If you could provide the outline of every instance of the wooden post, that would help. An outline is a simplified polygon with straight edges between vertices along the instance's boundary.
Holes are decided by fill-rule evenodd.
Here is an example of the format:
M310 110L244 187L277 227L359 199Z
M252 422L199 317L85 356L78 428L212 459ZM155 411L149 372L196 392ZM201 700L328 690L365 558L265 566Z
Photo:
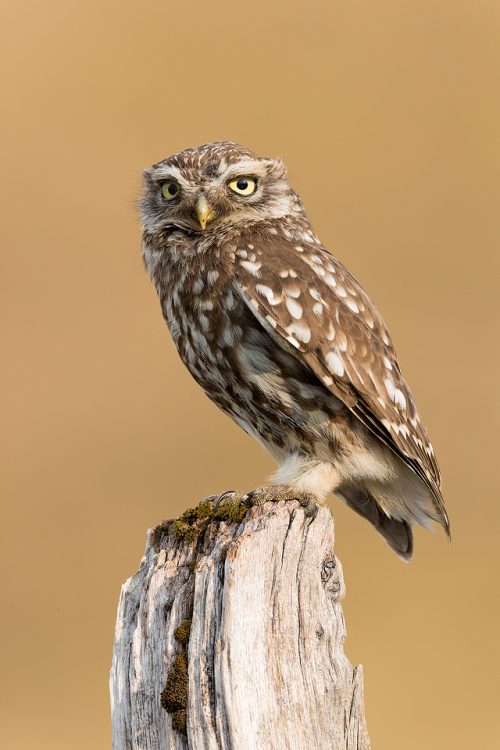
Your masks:
M214 509L208 500L176 521L166 522L148 533L146 549L138 572L123 585L119 602L110 684L112 704L113 750L368 750L370 746L364 718L362 667L352 667L343 652L345 625L340 602L344 594L342 567L333 554L334 526L330 510L322 507L312 519L297 502L270 504L236 512L234 508Z

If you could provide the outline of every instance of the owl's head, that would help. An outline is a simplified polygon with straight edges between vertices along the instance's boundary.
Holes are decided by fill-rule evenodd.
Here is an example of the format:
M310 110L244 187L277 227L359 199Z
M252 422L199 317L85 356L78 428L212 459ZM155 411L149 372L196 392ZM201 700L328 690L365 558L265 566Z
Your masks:
M278 218L301 211L300 201L287 182L286 168L280 160L257 157L253 152L242 146L232 142L224 141L187 149L156 164L144 171L144 193L140 204L143 228L149 232L156 232L170 226L186 231L206 234L233 226Z

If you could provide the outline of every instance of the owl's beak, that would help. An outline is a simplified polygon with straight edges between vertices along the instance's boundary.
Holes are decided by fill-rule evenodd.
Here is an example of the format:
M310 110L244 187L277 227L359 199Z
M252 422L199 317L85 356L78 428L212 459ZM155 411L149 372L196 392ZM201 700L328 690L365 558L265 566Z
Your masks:
M196 204L196 215L200 226L202 230L205 230L207 224L214 219L216 214L214 210L207 200L204 194L200 195Z

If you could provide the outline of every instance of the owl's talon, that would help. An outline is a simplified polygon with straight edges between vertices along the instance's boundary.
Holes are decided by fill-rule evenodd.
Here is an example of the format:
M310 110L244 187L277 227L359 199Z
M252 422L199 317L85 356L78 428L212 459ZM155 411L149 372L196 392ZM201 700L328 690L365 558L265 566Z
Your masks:
M234 490L229 490L224 492L217 496L213 496L214 498L212 502L213 502L213 507L214 509L218 507L227 497L236 495L241 494Z
M304 502L299 499L300 504L304 507L305 515L312 520L316 519L319 509L319 504L313 499Z
M214 520L223 521L229 523L242 521L250 507L250 503L246 500L246 496L239 492L231 490L223 493L217 497L213 504L212 517Z

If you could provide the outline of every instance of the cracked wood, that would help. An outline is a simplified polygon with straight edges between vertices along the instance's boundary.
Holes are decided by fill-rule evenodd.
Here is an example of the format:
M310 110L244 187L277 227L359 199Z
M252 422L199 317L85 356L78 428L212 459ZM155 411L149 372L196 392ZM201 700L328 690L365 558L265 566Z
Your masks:
M340 602L345 592L341 565L333 553L334 527L330 511L322 506L313 520L293 501L251 508L241 523L216 523L207 518L196 537L177 539L170 524L149 532L145 553L138 572L123 585L118 609L111 680L114 750L320 750L370 750L364 715L362 667L352 667L343 651L345 625ZM170 685L176 685L172 670L183 652L187 657L187 705L169 714L161 705L162 692L170 674ZM176 630L190 619L189 643L177 640ZM175 709L175 695L169 698Z

